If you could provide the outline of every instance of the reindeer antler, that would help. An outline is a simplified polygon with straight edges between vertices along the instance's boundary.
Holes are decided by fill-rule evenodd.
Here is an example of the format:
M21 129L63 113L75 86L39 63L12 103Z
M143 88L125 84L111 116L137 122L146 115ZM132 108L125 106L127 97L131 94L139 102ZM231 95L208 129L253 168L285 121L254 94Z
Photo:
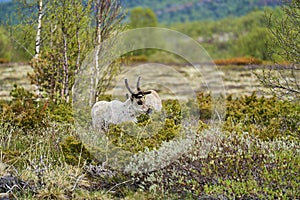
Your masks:
M128 84L128 81L126 77L125 81L125 85L128 90L130 93L130 94L134 94L133 93Z
M140 81L141 77L139 75L137 82L137 90L140 91L141 91L140 85Z

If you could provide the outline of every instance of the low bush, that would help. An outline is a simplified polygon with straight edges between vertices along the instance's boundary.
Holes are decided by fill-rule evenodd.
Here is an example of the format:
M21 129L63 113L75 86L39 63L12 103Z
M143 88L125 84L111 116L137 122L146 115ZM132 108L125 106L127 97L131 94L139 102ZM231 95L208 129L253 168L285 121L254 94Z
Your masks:
M58 104L54 102L42 98L38 98L36 94L14 84L14 87L11 91L12 100L7 102L1 102L0 104L1 116L0 121L20 129L27 130L32 130L39 127L45 127L50 126L48 122L52 121L68 123L73 123L73 115L71 105L63 102Z
M60 144L66 163L71 165L78 166L76 165L82 166L84 162L85 163L92 163L90 162L94 159L93 158L90 153L86 148L82 142L78 140L71 136L70 136L60 143Z
M177 65L180 64L182 65L187 64L187 61L185 60L181 57L175 54L169 53L171 52L161 51L156 51L155 53L150 55L148 59L149 59L149 62L153 62L156 63Z
M232 96L228 96L227 101L227 110L225 119L224 130L231 132L239 132L237 133L247 132L260 138L264 140L270 140L281 137L286 136L293 137L291 138L300 140L300 107L299 103L278 100L276 97L269 98L261 97L257 97L254 92L251 96L245 96L238 98L232 98Z
M241 133L248 132L249 134L257 136L264 140L272 140L279 137L288 136L294 139L300 140L300 108L299 103L280 100L275 97L268 98L264 97L258 97L255 92L251 95L234 98L230 94L226 99L226 114L224 120L223 129L224 131ZM205 122L212 118L212 98L210 94L199 93L197 96L197 104L191 101L187 103L191 115L199 116L201 121ZM182 117L181 113L177 112L175 116L178 118ZM199 111L199 113L194 113Z
M226 114L224 119L223 130L229 132L233 132L240 133L247 132L264 140L273 140L277 138L288 136L292 139L300 140L300 106L296 102L292 102L280 100L275 97L268 98L262 97L258 97L254 92L252 95L233 98L230 94L226 99ZM192 116L199 117L199 126L203 126L203 123L209 121L212 116L212 98L210 94L197 93L197 102L191 101L185 103L180 103L176 100L167 100L163 101L163 106L166 118L174 121L175 125L180 125L184 121L192 120L187 117ZM203 127L199 128L203 131ZM161 129L166 131L168 129Z
M15 85L10 95L14 98L6 104L2 104L2 108L1 119L2 123L6 123L16 127L20 129L33 129L42 126L46 126L45 121L47 114L48 102L40 102L35 100L37 99L36 95L28 91L21 87Z
M180 124L182 119L183 119L183 107L181 103L177 100L168 99L168 100L163 101L163 107L165 112L166 118L174 120L175 125L176 124Z
M198 93L197 95L198 109L200 113L199 112L200 120L202 120L203 121L211 119L212 115L212 98L210 94Z
M235 134L225 135L210 130L202 135L197 136L196 142L191 150L178 158L168 166L152 172L138 176L137 179L145 190L163 194L177 194L179 198L192 199L202 197L234 199L237 198L249 199L254 198L259 199L270 198L274 199L279 198L284 199L288 199L296 197L300 195L298 189L300 181L298 172L299 152L299 143L283 139L270 142L265 142L248 134L239 135ZM205 155L201 153L207 144L211 144ZM213 135L218 139L212 140Z
M131 153L136 153L140 151L144 151L146 149L153 150L151 149L159 148L163 141L169 141L180 135L181 125L176 125L175 120L166 118L164 121L146 118L145 117L144 121L140 121L137 127L134 123L128 122L117 125L111 125L108 133L106 134L111 142L118 147L121 147L123 150L133 152Z

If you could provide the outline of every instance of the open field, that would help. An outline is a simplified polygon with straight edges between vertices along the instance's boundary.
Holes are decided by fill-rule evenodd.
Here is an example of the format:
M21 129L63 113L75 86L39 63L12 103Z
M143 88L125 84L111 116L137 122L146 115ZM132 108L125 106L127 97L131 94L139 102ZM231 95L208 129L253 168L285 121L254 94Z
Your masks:
M195 92L207 90L204 85L207 79L205 78L206 74L191 66L174 66L162 68L151 66L154 64L142 64L144 65L124 66L121 69L121 75L115 79L120 80L126 76L131 82L135 81L137 75L141 75L145 83L152 82L151 86L154 86L160 92L164 99L171 98L175 98L173 94L167 94L171 91L166 90L166 85L176 87L180 94L184 94L187 85L192 88ZM254 91L256 91L258 95L262 94L263 88L248 66L219 66L218 69L213 71L213 73L222 78L223 82L220 83L220 86L224 85L226 94L231 94L235 96L249 95ZM35 87L31 85L26 75L32 71L30 65L20 64L7 64L5 65L0 65L0 99L9 99L9 93L14 84L25 87L25 88L33 91ZM124 92L123 80L120 86L116 91L108 91L108 93L117 92ZM211 79L215 77L214 75L210 75ZM156 82L161 84L152 84ZM177 96L176 98L182 98ZM147 89L147 84L145 86Z
M0 99L9 99L9 95L10 91L13 87L14 83L15 84L22 86L26 89L33 90L34 88L30 83L27 77L27 73L32 71L32 69L29 65L23 64L19 64L15 63L15 64L5 64L0 65Z

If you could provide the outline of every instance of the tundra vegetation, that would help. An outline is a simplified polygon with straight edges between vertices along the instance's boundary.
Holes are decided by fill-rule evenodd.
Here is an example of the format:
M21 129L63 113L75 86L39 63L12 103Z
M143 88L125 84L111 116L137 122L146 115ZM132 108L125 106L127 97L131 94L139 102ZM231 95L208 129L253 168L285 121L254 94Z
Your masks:
M236 97L229 94L226 98L226 111L222 125L216 126L208 121L212 118L213 101L211 94L198 92L196 101L188 101L183 103L178 100L167 99L162 101L162 112L155 113L151 116L141 115L137 117L137 123L129 122L111 125L106 135L113 146L134 153L135 159L121 170L110 167L109 162L102 162L81 140L74 123L70 94L76 67L89 47L96 47L105 37L109 37L122 28L118 25L119 9L117 1L89 1L88 7L82 6L79 1L66 1L43 1L42 6L48 7L44 11L52 11L42 18L42 29L50 32L41 32L41 42L45 42L39 49L34 45L30 50L33 56L38 55L31 62L34 72L30 77L33 82L39 86L40 93L26 90L22 87L15 85L10 93L12 100L0 100L0 189L1 197L7 196L11 198L26 199L193 199L201 198L220 199L296 199L300 197L299 189L300 185L299 167L300 159L300 107L298 93L288 90L292 100L279 98L280 96L265 97L257 94ZM293 34L299 26L292 26L291 22L299 22L299 15L293 15L292 21L286 24L291 31L287 38L276 35L281 31L270 32L274 41L292 48L281 48L277 45L273 50L279 50L280 55L287 53L283 60L292 64L297 71L300 63L294 50L300 49L290 45L289 40L294 45L299 45L299 38L295 42ZM288 19L292 10L299 14L299 1L293 0L285 7L284 19ZM39 31L29 29L32 24L22 25L25 30L30 30L26 36L37 36ZM299 79L295 76L279 83L291 82L299 85ZM104 99L103 92L94 92L95 100ZM271 20L271 28L279 29L282 25ZM99 24L101 17L110 17L111 21L106 19L107 25ZM91 14L87 9L96 8L94 19L90 19ZM98 153L105 152L105 146L99 146ZM39 37L32 37L33 42L38 45ZM85 39L91 32L94 38ZM152 52L148 57L152 57L158 52ZM113 72L118 63L113 63ZM286 88L276 87L284 92ZM95 26L89 27L88 21ZM105 87L110 83L102 82ZM263 76L267 81L271 77ZM38 4L42 1L31 1ZM78 31L83 27L89 28ZM189 116L197 116L196 119Z

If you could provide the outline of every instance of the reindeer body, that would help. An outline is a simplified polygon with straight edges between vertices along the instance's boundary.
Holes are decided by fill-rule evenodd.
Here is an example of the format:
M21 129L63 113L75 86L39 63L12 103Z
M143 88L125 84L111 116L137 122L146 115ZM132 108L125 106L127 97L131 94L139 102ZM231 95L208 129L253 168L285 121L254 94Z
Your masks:
M131 94L131 97L124 102L116 100L110 101L111 102L105 101L100 101L95 103L92 108L91 112L93 127L98 130L103 130L107 131L109 124L118 124L123 122L130 121L137 122L137 116L143 113L149 113L150 107L145 104L145 96L150 94L152 91L142 91L140 90L136 93L132 92L129 87L126 78L125 80L125 85ZM138 83L139 85L140 78L139 76Z
M148 112L148 107L145 105L139 106L132 104L132 103L130 99L126 100L128 101L123 102L116 100L110 101L112 102L104 101L100 101L94 104L93 108L92 109L92 115L93 127L99 130L99 129L103 129L107 130L109 124L119 124L123 122L130 121L137 122L136 118L139 114Z
M152 110L157 111L161 111L162 109L162 101L158 94L155 90L148 90L152 92L149 95L145 96L145 105L149 107Z

